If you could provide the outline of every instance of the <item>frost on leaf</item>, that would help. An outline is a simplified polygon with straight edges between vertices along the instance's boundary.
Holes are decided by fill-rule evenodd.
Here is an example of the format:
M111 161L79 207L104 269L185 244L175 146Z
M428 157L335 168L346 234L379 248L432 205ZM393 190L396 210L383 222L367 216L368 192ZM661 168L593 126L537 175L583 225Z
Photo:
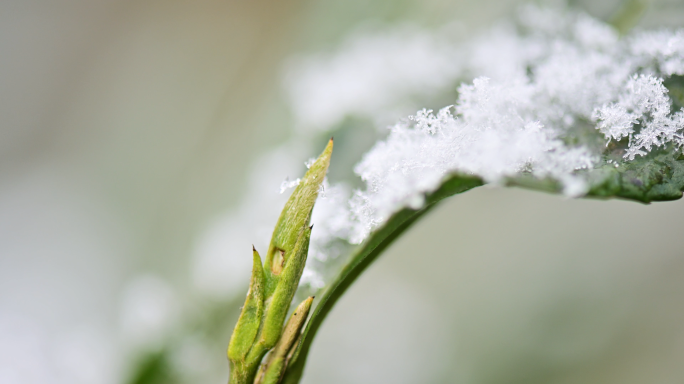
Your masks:
M454 109L448 107L436 113L426 109L391 127L388 137L366 154L354 170L366 182L367 188L355 192L350 204L356 227L351 242L359 242L402 207L421 208L425 194L436 190L449 174L459 173L481 177L486 183L524 185L557 191L572 197L587 195L626 197L643 201L681 196L681 188L674 192L676 182L661 193L655 191L678 174L678 154L684 142L684 112L674 109L665 80L684 72L684 35L682 31L641 32L620 40L612 27L582 14L529 6L521 10L517 28L504 25L455 50L463 54L460 66L475 79L461 84ZM664 165L652 166L656 156ZM617 184L606 181L616 177L620 180ZM612 188L611 194L600 188Z
M386 135L359 159L351 159L357 179L349 177L327 185L313 211L310 265L304 283L318 288L327 280L330 265L353 244L360 243L402 209L422 209L430 195L456 174L497 185L518 185L561 193L567 196L622 197L646 202L679 198L684 187L684 111L684 30L641 31L622 37L611 26L582 13L562 8L527 6L520 9L515 20L505 22L468 39L455 36L449 28L428 31L406 26L387 30L377 29L354 34L335 51L316 54L291 61L285 80L296 127L292 141L277 150L291 160L320 150L312 146L321 135L346 134L343 123L349 116L379 122ZM254 196L248 218L268 218L268 204L260 204ZM256 171L259 180L283 180L289 172ZM273 225L265 219L240 228L242 232ZM273 191L278 189L264 182L249 191ZM340 141L336 157L349 152ZM244 223L244 215L227 221ZM258 196L261 202L270 197Z
M649 75L639 74L629 79L623 90L618 97L618 102L598 108L594 116L598 122L598 129L610 139L620 140L624 137L629 137L629 144L624 157L634 161L636 155L643 156L649 153L653 147L661 147L668 143L673 142L680 147L682 143L682 111L672 115L670 106L671 102L667 95L668 91L663 84L663 79ZM634 128L637 123L640 128L636 133Z

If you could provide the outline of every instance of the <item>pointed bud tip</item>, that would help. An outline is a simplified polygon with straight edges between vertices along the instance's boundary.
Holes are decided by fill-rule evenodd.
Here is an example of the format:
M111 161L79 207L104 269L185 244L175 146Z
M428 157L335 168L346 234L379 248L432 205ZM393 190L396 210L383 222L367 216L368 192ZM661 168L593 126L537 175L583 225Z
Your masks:
M328 158L331 154L333 149L334 143L332 136L321 154L321 157L323 157L323 155L327 155Z
M253 252L256 252L255 246L253 245L252 244L253 250Z
M302 231L306 232L311 217L311 213L326 175L330 162L333 149L333 143L331 139L323 151L309 168L299 184L292 193L281 213L273 233L266 258L265 267L274 271L273 267L277 256L276 250L284 250L288 258L295 247ZM308 238L310 231L304 235Z

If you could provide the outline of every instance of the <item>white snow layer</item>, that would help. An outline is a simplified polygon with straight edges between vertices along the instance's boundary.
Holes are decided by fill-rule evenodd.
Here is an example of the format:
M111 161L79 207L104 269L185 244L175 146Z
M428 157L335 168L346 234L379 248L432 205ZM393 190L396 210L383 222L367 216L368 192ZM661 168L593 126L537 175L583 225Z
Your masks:
M428 33L406 28L369 36L357 35L342 46L338 52L300 60L300 66L289 71L286 81L299 130L297 140L305 141L316 132L330 130L347 116L379 117L411 97L454 87L464 79L475 79L460 85L456 103L435 113L424 109L391 127L386 139L377 143L354 168L366 185L366 189L351 191L343 185L328 186L314 209L311 255L320 262L335 256L331 243L342 240L355 244L362 242L372 231L403 207L421 208L425 193L434 191L448 174L458 172L479 176L488 183L498 183L523 171L540 178L548 177L560 181L567 196L580 196L587 192L587 182L576 170L591 168L601 161L601 146L568 145L579 126L588 126L606 143L628 139L625 162L646 154L652 149L673 142L677 148L684 144L684 111L673 111L663 81L673 75L684 75L684 30L639 32L620 38L613 28L584 14L561 9L528 6L522 9L515 24L502 24L465 43L455 43L443 32ZM324 284L319 274L309 268L302 283L318 288Z
M578 121L591 121L608 141L630 138L624 159L631 160L667 143L684 144L684 111L674 113L662 78L684 73L684 33L663 31L638 33L623 39L609 26L586 15L530 6L521 10L519 25L502 25L454 51L460 51L463 60L453 65L476 78L471 84L461 84L455 108L447 107L435 114L429 110L423 110L390 128L389 136L370 150L354 170L367 184L366 190L355 191L349 205L353 221L348 241L358 244L395 212L404 207L420 208L426 192L434 191L448 174L458 172L480 176L489 183L497 183L524 170L539 178L549 177L560 182L567 196L580 196L587 192L587 181L575 171L593 167L600 159L600 152L583 145L566 145L564 140L572 135Z

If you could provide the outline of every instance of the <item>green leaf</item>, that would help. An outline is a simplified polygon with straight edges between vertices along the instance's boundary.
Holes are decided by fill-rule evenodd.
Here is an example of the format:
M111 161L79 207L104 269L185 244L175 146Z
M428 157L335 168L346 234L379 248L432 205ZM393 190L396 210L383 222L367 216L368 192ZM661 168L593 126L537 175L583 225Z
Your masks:
M654 150L644 157L638 157L631 161L620 163L617 168L612 164L606 164L590 171L591 188L588 197L611 198L616 197L648 203L655 201L664 201L680 199L684 188L684 158L679 150L669 147L664 149Z
M234 363L244 361L247 354L251 348L260 326L264 310L264 273L260 256L253 246L253 268L251 280L246 300L230 341L227 353L229 360Z
M312 210L329 166L334 141L330 139L325 149L308 170L286 203L275 227L263 267L258 253L254 249L254 269L251 286L243 309L229 344L228 353L230 364L230 384L252 384L258 368L265 354L276 345L281 336L286 316L299 283L307 258L311 232L309 225ZM278 372L283 372L285 365L284 359L282 367Z
M306 320L313 301L314 297L308 297L297 307L283 329L282 334L276 345L269 355L266 362L262 366L254 382L256 384L277 384L282 377L289 361L288 356L301 335L301 330Z
M594 198L620 198L645 203L674 200L681 198L684 190L684 155L678 150L670 146L665 148L652 150L648 155L627 162L616 160L608 163L610 156L606 156L602 163L593 169L582 171L589 180L590 188L585 197ZM561 193L561 184L551 179L536 179L529 175L522 175L508 180L507 186L517 186L529 189L554 193Z
M333 148L333 140L330 139L325 149L311 166L295 189L285 205L278 220L273 233L264 265L266 276L266 299L272 295L280 279L280 275L292 254L303 228L309 226L310 216L326 173L329 166Z
M439 189L427 196L425 206L417 210L406 208L393 215L386 224L371 234L355 251L336 279L330 284L322 295L319 303L313 312L290 362L282 383L294 384L299 382L312 341L321 324L336 302L356 279L395 239L415 222L419 218L433 207L441 200L452 195L466 191L483 184L480 178L464 175L455 175L448 178Z
M293 255L283 271L280 284L276 288L272 296L271 301L266 314L264 318L262 330L260 331L258 343L263 345L266 349L270 349L274 347L281 335L284 323L293 298L299 283L308 253L311 232L311 228L305 227L302 231L297 242L294 247Z
M456 174L446 178L443 184L434 192L426 196L426 203L423 208L416 210L405 208L395 214L381 227L376 230L353 252L348 261L337 277L326 288L305 329L282 382L288 384L297 384L303 373L306 360L312 341L325 318L337 301L362 272L397 238L415 222L444 198L466 191L483 184L482 180L476 177ZM606 155L601 164L594 169L577 172L585 173L590 183L590 189L586 197L595 198L621 198L646 203L654 201L665 201L681 198L684 187L684 157L679 150L671 147L655 149L646 156L627 162L621 160L619 148ZM509 180L507 185L560 194L561 184L549 179L540 180L524 174Z

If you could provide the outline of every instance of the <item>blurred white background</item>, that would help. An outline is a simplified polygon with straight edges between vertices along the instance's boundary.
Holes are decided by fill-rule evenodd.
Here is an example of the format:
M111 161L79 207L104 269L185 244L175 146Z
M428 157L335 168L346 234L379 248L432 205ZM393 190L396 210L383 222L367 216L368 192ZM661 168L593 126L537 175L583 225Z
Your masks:
M235 208L246 189L249 165L258 155L291 137L293 121L282 86L283 67L296 55L332 49L360 25L414 24L428 29L456 21L468 35L510 14L519 2L511 0L456 1L436 0L369 1L237 0L166 1L64 0L58 2L3 0L0 11L0 383L125 383L131 362L128 353L140 337L127 323L148 324L151 330L170 329L193 291L189 260L204 231L227 210ZM366 273L332 313L315 342L304 381L308 383L674 383L684 376L684 300L683 201L647 205L618 201L573 200L516 189L481 188L448 201L403 237ZM655 0L640 25L648 27L684 25L684 7L676 0ZM593 15L605 19L619 4L618 0L573 2ZM135 308L137 321L128 319L125 308ZM226 377L227 363L215 375Z

